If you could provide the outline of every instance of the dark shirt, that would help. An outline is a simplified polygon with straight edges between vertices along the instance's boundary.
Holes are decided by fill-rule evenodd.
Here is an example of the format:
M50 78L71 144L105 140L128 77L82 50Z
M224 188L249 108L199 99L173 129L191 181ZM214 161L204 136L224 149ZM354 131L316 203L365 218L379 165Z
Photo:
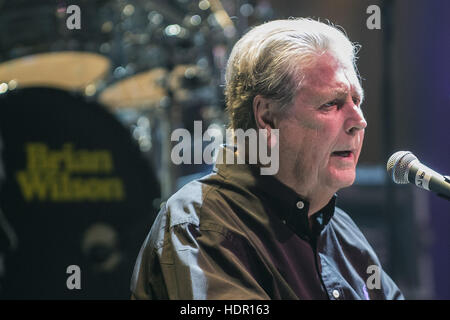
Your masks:
M217 164L211 174L187 184L167 201L159 213L141 250L137 260L131 283L132 298L139 299L369 299L403 299L403 295L388 275L384 272L374 251L353 221L345 212L335 206L336 194L329 203L312 217L312 224L310 228L307 214L309 203L295 192L274 177L261 175L257 165ZM372 265L377 270L366 270Z

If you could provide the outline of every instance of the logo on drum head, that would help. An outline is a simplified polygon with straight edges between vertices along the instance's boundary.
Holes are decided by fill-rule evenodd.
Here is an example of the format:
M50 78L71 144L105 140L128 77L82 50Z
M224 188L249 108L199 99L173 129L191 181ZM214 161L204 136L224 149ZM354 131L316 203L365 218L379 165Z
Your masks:
M25 201L57 202L103 201L108 202L125 200L125 190L123 182L120 177L115 176L115 171L113 157L110 150L96 150L76 149L73 143L65 143L61 149L50 149L45 142L34 142L25 144L26 158L26 167L16 173L16 178Z

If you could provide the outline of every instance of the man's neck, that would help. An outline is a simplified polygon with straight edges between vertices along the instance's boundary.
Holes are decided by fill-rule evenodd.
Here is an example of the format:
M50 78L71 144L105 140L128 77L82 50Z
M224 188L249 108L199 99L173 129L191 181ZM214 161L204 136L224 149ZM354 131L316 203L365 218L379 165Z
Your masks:
M331 199L336 191L330 190L323 188L314 188L310 186L305 186L295 185L289 181L283 181L278 175L274 175L278 180L292 189L301 197L308 201L309 203L308 218L310 218L316 213L328 204Z

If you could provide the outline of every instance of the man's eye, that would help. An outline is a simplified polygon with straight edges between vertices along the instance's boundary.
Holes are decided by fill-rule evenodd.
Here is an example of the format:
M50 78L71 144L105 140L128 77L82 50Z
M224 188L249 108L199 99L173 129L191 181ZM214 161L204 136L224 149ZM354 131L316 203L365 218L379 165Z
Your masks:
M332 101L331 101L327 103L323 104L321 108L325 109L330 108L336 105L338 105L338 101L334 100Z

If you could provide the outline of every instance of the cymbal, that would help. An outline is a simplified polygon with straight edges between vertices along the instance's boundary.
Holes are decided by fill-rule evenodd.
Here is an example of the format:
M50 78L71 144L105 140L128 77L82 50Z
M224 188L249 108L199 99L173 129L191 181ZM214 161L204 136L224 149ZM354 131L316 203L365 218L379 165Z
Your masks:
M37 54L14 59L0 64L0 82L8 82L12 80L16 81L18 87L25 87L42 86L70 90L83 90L89 85L101 80L109 70L110 66L109 59L101 55L87 52L63 51Z
M119 108L136 108L138 109L159 106L160 101L167 95L167 91L164 87L163 83L168 73L166 69L162 68L156 68L149 71L146 71L130 77L115 84L106 89L100 94L99 101L103 104L110 108L116 109Z

